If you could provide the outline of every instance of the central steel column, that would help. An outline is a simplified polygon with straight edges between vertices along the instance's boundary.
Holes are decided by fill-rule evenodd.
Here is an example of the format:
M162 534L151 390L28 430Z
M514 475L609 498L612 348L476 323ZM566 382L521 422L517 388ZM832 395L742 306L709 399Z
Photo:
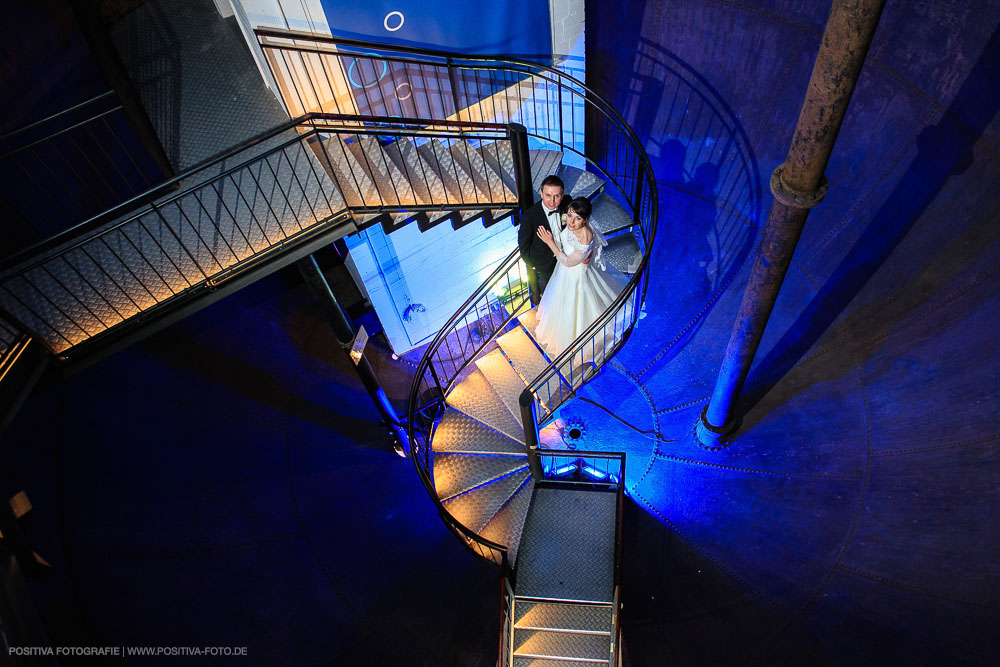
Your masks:
M698 440L707 445L714 446L741 425L735 407L810 209L822 200L828 187L824 173L886 0L834 0L786 161L775 169L769 182L774 199L763 233L759 252L755 260L711 401L703 412L697 426Z

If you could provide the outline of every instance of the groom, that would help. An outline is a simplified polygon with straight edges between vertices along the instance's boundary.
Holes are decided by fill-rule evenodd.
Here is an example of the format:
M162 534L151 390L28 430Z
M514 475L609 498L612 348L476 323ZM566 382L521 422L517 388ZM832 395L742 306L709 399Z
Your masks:
M536 306L555 268L556 259L550 249L537 235L537 229L544 226L551 232L557 246L561 248L560 233L563 227L561 216L570 200L564 193L564 185L561 179L554 175L549 175L542 182L540 188L541 200L530 207L520 221L518 235L518 244L521 256L527 266L531 303Z

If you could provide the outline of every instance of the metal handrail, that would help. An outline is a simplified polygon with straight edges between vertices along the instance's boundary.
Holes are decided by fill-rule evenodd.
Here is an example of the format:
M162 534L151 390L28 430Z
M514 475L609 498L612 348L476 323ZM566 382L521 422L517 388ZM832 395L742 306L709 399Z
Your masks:
M311 113L283 124L217 155L167 181L185 188L155 202L143 201L140 209L130 209L117 220L94 229L79 225L5 262L0 269L0 285L29 317L38 318L38 312L7 288L15 279L29 281L29 272L38 269L46 273L51 261L64 261L70 252L87 253L88 243L102 243L129 230L128 225L143 225L147 216L164 222L164 235L171 234L180 246L181 259L166 257L180 272L174 260L184 261L184 254L194 262L195 273L186 276L164 296L154 296L140 280L134 287L145 290L154 300L141 307L110 275L107 289L118 289L132 305L124 304L127 313L112 306L113 314L102 320L77 296L78 305L93 317L78 322L53 302L53 317L64 316L73 333L52 329L55 338L50 342L23 318L7 309L0 310L0 319L38 340L52 353L65 356L72 347L91 339L127 322L133 327L155 309L161 312L167 303L181 303L178 298L190 299L193 290L201 288L216 289L220 283L272 259L284 248L314 242L332 220L340 220L344 214L392 211L415 212L508 209L518 204L511 197L483 191L474 201L466 197L444 203L416 203L416 197L401 198L397 193L373 193L378 199L369 201L360 196L348 202L349 192L360 192L331 172L328 177L339 186L344 199L331 201L322 188L319 193L323 206L315 193L308 196L295 171L278 196L280 201L300 191L309 210L295 210L290 232L284 229L275 242L269 238L256 218L239 222L227 208L225 215L233 218L233 233L239 233L247 244L231 243L223 236L217 239L225 246L217 253L201 241L208 251L206 268L202 267L161 214L168 207L186 217L184 205L198 206L208 215L199 197L237 174L264 162L275 155L288 157L287 151L309 150L306 143L314 136L375 134L383 136L438 138L456 141L471 139L485 141L510 140L510 129L504 124L323 113ZM251 246L245 228L255 226L266 237L267 247ZM407 172L404 177L416 189L419 175ZM118 213L129 207L134 199L117 206L112 212ZM317 180L321 165L309 167ZM280 135L291 130L297 131L286 139ZM260 187L251 171L255 184L249 187ZM149 261L140 251L141 261ZM77 271L81 280L88 279ZM233 246L239 245L239 255Z
M357 122L365 124L380 123L387 125L414 125L419 127L438 126L457 129L468 128L497 131L506 133L508 128L504 124L423 119L403 119L385 116L372 116L311 112L257 134L186 169L182 172L82 222L0 261L0 275L31 257L76 238L115 217L123 215L149 199L150 195L179 184L197 174L217 165L290 130L321 121ZM273 152L302 139L296 135L268 152ZM124 220L102 231L124 224ZM383 130L379 134L391 134Z
M113 91L109 90L92 98L66 108L58 112L46 117L15 129L0 136L0 143L16 136L27 132L34 128L45 124L83 108L95 102L114 95ZM115 109L120 108L120 105L116 105Z

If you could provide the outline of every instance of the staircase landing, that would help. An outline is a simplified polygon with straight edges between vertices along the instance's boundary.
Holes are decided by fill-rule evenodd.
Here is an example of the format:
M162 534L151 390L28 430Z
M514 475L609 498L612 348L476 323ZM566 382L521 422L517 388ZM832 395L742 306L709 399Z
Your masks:
M614 587L614 565L617 495L614 491L568 488L563 484L557 488L537 488L522 536L518 569L517 597L609 603L613 601Z

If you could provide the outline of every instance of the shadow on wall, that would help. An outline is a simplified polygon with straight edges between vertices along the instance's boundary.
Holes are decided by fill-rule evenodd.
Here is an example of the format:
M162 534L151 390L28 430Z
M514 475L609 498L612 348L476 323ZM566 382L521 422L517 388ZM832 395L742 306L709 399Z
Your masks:
M682 346L676 344L691 339L731 282L752 256L760 222L761 200L761 180L758 163L749 139L735 113L709 83L689 65L651 41L640 39L633 68L627 73L629 84L622 104L624 116L643 141L656 176L660 200L660 239L652 261L669 269L658 274L674 286L675 297L657 304L657 310L670 330L678 331L677 337L664 353L675 356Z
M974 162L973 147L1000 108L1000 32L995 31L948 109L937 124L924 128L916 138L917 155L857 241L822 286L816 295L765 358L761 360L751 380L767 378L766 382L747 394L742 409L747 412L762 399L820 338L868 283L943 189L950 178L965 173ZM942 285L957 274L1000 235L994 212L974 220L940 220L954 231L948 245L932 258L928 258L923 267L886 297L858 307L841 325L845 332L862 332L879 322L872 333L880 334L905 319L926 303Z

